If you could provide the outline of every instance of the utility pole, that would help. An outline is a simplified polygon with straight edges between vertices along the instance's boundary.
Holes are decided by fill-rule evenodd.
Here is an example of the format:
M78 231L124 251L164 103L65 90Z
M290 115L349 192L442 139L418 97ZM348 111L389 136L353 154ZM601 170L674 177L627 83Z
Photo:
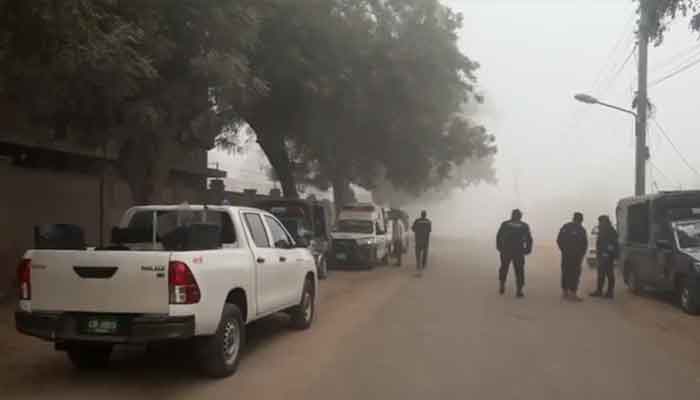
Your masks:
M636 101L637 113L637 117L635 126L636 144L635 167L635 195L640 196L645 194L646 162L649 157L649 151L646 142L648 111L648 95L647 91L648 75L648 57L650 4L650 0L640 0L640 17L638 29L638 47L639 51L638 72L638 88Z

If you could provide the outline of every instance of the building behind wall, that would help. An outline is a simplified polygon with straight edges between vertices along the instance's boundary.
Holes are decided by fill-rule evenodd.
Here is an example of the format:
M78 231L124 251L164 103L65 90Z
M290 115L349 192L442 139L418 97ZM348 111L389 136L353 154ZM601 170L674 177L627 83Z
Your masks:
M111 227L118 224L122 212L133 204L131 192L127 183L116 171L115 157L104 157L97 151L89 150L65 143L42 143L0 134L0 229L0 301L13 293L16 266L23 252L33 246L33 227L40 224L69 223L80 225L84 230L88 244L99 244L101 238L108 242ZM190 157L172 168L162 197L166 203L207 202L210 196L207 192L207 177L224 178L225 172L207 168L206 149L198 149L190 152Z

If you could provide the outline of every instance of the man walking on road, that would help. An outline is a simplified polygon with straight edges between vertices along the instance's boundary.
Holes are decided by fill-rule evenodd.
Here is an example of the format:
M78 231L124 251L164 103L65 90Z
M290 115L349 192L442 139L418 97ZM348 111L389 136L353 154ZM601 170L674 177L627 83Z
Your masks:
M561 262L562 275L561 276L561 285L563 293L563 298L574 301L579 301L583 300L577 294L580 279L582 262L588 247L588 243L587 234L583 226L583 214L577 211L573 217L573 221L565 224L561 229L557 238L557 243L562 255Z
M420 276L427 265L427 260L429 247L430 235L432 228L431 222L427 217L427 211L421 211L421 217L413 222L412 230L415 235L415 247L417 271Z
M532 250L533 241L528 224L522 221L522 212L517 209L512 212L511 219L502 223L497 235L497 248L500 253L501 263L499 274L500 286L499 291L502 295L505 291L505 285L511 262L514 266L516 276L517 296L520 298L524 296L522 289L525 283L525 256L530 254Z

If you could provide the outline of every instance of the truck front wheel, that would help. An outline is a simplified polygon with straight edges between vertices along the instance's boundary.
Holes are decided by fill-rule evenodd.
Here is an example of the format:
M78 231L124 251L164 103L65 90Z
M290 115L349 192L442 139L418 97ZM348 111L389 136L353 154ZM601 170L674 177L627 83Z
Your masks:
M66 351L70 360L75 367L82 370L87 369L95 369L107 367L113 348L112 344L94 343L75 343L68 343L66 346Z
M690 285L688 279L681 279L678 286L679 293L679 297L681 308L687 313L691 315L698 315L700 312L700 291Z
M239 364L241 351L245 342L245 326L240 309L235 304L225 304L221 320L215 334L210 336L196 338L195 345L195 350L199 364L203 372L207 375L214 378L222 378L232 375L236 370Z

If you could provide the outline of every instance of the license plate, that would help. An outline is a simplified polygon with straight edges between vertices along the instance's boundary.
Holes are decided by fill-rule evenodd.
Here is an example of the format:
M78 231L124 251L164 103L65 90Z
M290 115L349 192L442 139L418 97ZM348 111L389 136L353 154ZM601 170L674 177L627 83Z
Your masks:
M335 255L338 260L346 261L347 259L348 258L346 254L342 253L339 253Z
M85 326L85 330L87 334L107 335L116 333L118 328L118 323L117 319L112 318L98 317L92 317L87 319L87 322Z

